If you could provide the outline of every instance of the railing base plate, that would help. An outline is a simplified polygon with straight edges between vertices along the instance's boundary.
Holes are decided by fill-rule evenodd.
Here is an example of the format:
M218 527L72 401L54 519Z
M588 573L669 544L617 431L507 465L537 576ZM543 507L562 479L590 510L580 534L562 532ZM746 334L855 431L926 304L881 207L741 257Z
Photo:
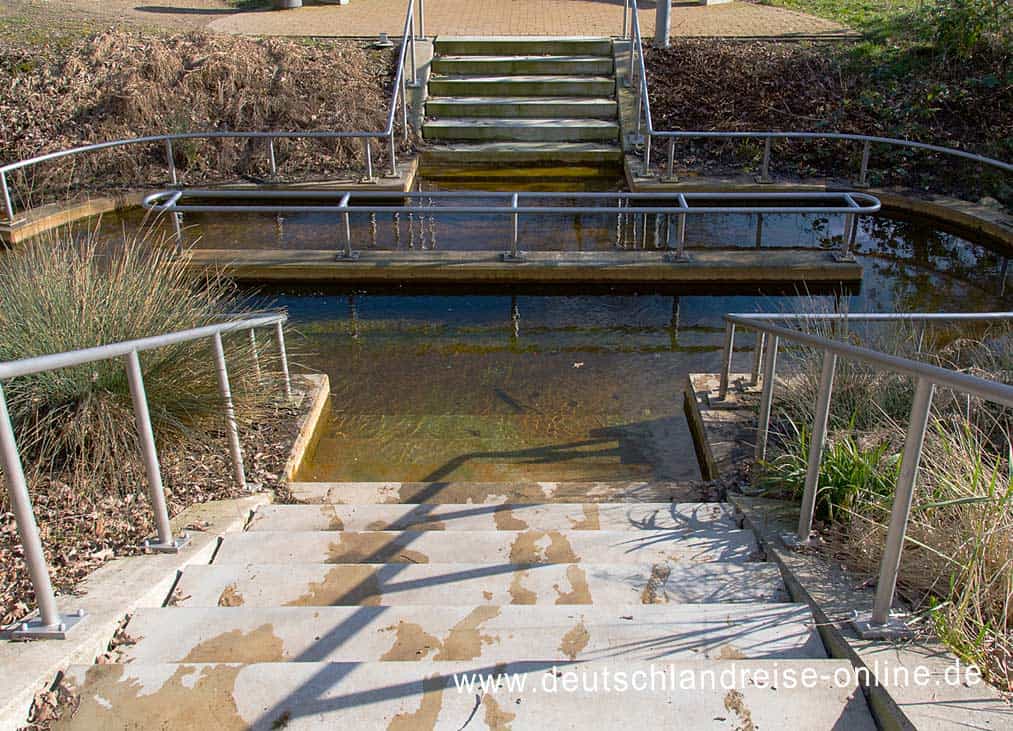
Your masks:
M843 254L838 251L832 254L834 261L840 263L852 263L856 261L854 254Z
M14 641L22 641L46 639L65 639L68 635L86 616L82 610L75 614L67 615L61 614L58 623L51 625L45 625L36 613L16 624L4 629L3 634L7 639Z
M359 259L360 254L356 250L351 252L342 252L335 255L335 261L354 261Z
M500 254L500 260L505 262L514 263L525 263L525 258L523 253L514 254L510 252L505 252Z
M172 554L177 553L190 542L191 538L188 534L184 533L175 538L169 543L161 543L156 540L149 539L144 541L142 545L145 549L155 553L163 553Z
M885 624L873 624L869 618L859 618L856 614L850 621L852 626L861 639L868 640L899 640L908 639L914 636L914 632L908 625L904 618L905 615L891 615Z
M788 548L795 551L801 550L815 546L817 542L814 536L810 535L806 540L801 540L796 533L783 533L780 537L783 544Z
M689 255L685 254L668 253L663 256L663 261L669 263L687 263L691 261Z

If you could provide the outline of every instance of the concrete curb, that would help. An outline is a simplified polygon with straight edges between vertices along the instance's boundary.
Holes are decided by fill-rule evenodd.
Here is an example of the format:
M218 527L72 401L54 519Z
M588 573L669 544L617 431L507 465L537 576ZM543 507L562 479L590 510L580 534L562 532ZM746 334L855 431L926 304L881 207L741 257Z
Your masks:
M283 481L287 483L294 480L304 460L317 444L322 434L322 430L327 421L326 417L330 401L329 377L325 374L312 374L304 377L310 386L304 398L310 399L310 408L301 420L298 434L294 442L283 471Z

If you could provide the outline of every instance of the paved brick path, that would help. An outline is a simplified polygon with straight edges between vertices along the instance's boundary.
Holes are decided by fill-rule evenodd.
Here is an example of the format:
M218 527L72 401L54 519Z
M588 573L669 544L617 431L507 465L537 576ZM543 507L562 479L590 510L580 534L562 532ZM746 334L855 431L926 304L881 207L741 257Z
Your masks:
M622 0L426 0L426 33L462 35L618 35L622 25ZM207 27L211 31L262 35L329 36L373 37L382 30L396 36L401 33L406 0L351 0L346 6L309 6L296 10L239 13L214 19ZM848 34L846 29L837 23L781 8L738 2L704 7L677 0L672 12L672 32L674 36L772 37L819 36L837 37ZM641 25L645 36L654 34L655 4L642 2L640 13Z

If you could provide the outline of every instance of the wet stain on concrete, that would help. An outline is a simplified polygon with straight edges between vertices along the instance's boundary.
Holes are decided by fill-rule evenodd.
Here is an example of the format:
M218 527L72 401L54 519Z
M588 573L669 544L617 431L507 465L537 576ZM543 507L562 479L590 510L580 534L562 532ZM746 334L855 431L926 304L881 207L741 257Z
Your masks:
M329 570L320 582L310 582L305 594L285 604L285 606L327 606L350 605L377 606L381 603L382 595L374 566L343 566Z
M716 655L716 659L721 660L743 660L748 659L747 655L737 648L730 644L726 644L721 647Z
M332 504L322 506L322 514L328 521L328 530L332 530L339 531L344 529L344 524L337 512L336 506Z
M181 663L219 663L223 662L248 664L262 662L281 662L286 660L283 641L275 635L271 624L265 624L247 633L236 629L206 640L193 647Z
M381 520L376 520L369 523L366 527L367 530L372 531L382 531L386 530L390 527L387 521Z
M192 728L211 728L229 731L249 728L251 724L240 716L233 695L236 679L242 668L222 665L201 668L180 665L171 677L154 691L136 679L125 680L126 665L98 665L88 670L80 694L80 703L71 715L60 720L54 729L143 728L175 729Z
M361 533L342 533L337 543L331 543L328 549L328 563L428 563L430 558L418 551L408 549L401 544L402 535L371 532Z
M510 548L510 562L517 564L562 563L578 563L581 559L574 552L567 538L559 530L545 531L531 530L518 534ZM543 545L547 539L548 545Z
M217 603L219 607L233 607L242 606L244 602L242 595L237 589L237 585L233 583L227 586L222 592Z
M671 567L666 564L656 564L652 566L651 574L641 594L641 602L644 604L654 604L667 603L667 598L665 594L665 586L671 574Z
M487 693L483 699L482 703L485 709L484 718L486 724L490 731L509 731L511 728L510 723L516 718L516 714L506 711L498 704L493 695Z
M419 708L410 714L406 712L395 715L387 727L387 731L430 731L436 727L439 714L442 708L443 694L445 687L445 680L438 675L422 680L423 694Z
M572 564L566 567L566 576L571 588L565 593L558 584L552 586L558 595L555 604L560 605L588 605L593 603L589 588L585 571L578 565Z
M382 631L397 631L393 645L380 659L384 661L420 661L428 657L430 653L442 647L440 640L434 636L425 632L421 625L404 621L386 628Z
M537 593L524 587L522 583L524 579L528 575L528 571L519 570L514 572L509 589L508 590L511 597L511 604L518 605L534 605L537 601Z
M434 660L470 660L479 657L482 651L482 645L498 641L498 637L482 634L481 629L482 624L498 616L501 610L498 606L479 606L474 609L451 629L444 641L441 652L435 656Z
M577 520L570 518L573 530L600 530L600 513L598 504L584 504L582 508L584 516L582 520Z
M590 637L589 632L582 618L578 623L563 636L559 649L565 655L571 660L575 660L578 655L585 649L588 644Z
M493 598L493 593L489 591L485 590L481 593L483 594L483 598L487 601L491 601Z
M751 717L751 713L745 704L743 694L736 690L730 690L726 695L724 699L724 706L726 710L735 713L739 720L736 731L756 731L756 727Z
M511 508L497 508L493 514L496 529L502 531L518 531L527 530L529 527L526 522L516 517Z

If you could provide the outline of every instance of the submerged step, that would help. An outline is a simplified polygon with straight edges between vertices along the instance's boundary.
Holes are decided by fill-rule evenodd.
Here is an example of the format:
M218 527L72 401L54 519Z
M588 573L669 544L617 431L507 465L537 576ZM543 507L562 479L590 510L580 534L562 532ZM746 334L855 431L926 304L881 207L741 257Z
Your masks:
M604 37L553 37L531 36L438 36L434 43L434 51L439 56L485 55L584 55L612 57L612 39Z
M595 119L525 119L517 118L505 119L479 117L430 120L423 125L423 135L427 140L442 141L463 141L467 140L484 141L562 142L618 142L619 128L615 122Z
M422 157L426 163L448 164L495 163L547 164L560 163L594 163L613 162L619 165L623 158L622 149L617 145L608 145L596 143L523 142L494 142L490 143L435 145L422 150Z
M489 76L431 76L428 87L431 96L532 96L609 97L613 95L615 90L615 81L611 78L600 76L585 76L493 75Z
M583 55L520 55L516 56L496 55L466 55L462 56L439 56L432 61L432 71L437 74L458 75L475 75L479 76L524 74L539 75L610 75L613 71L613 58L605 56Z
M605 98L573 97L488 97L431 97L426 102L426 115L431 118L493 117L498 118L559 118L582 119L587 118L614 119L618 116L616 100Z
M662 660L685 659L739 660L763 658L817 658L826 656L807 605L789 604L698 605L670 606L655 605L615 606L416 606L157 609L141 609L133 615L125 631L137 642L123 648L124 662L149 663L182 662L215 663L388 661L409 660L506 662L532 660Z
M356 504L426 503L473 503L482 504L577 503L698 501L701 489L691 484L667 481L593 481L579 480L566 482L375 482L294 482L288 485L296 500L309 503Z
M235 665L114 664L71 666L64 677L80 704L60 722L62 729L154 728L167 729L209 728L392 729L460 729L476 718L478 727L529 729L598 728L712 728L720 717L723 727L771 729L784 728L875 730L863 694L854 682L834 682L854 677L850 661L803 659L737 661L725 680L718 680L714 664L689 660L655 663L584 663L568 666L550 662L512 663L494 667L482 662L290 663ZM789 668L797 680L807 667L813 682L779 682ZM490 687L467 687L466 683L493 678ZM617 670L623 671L623 690L615 683ZM630 691L637 678L643 679L642 690ZM507 687L503 674L509 674L512 687Z
M528 530L519 532L497 531L352 531L308 532L268 531L228 534L223 539L215 558L216 563L450 563L456 562L529 564L597 562L606 563L655 563L671 561L749 561L758 551L752 531L731 530L720 533L677 535L670 531L622 531Z
M777 567L767 563L706 562L702 563L612 564L586 562L581 564L543 564L533 565L458 563L430 564L229 564L191 565L184 569L174 594L175 606L190 607L240 606L249 607L359 605L405 606L410 605L598 605L784 602L789 599Z
M508 531L537 530L668 530L683 533L705 531L713 532L740 528L732 507L723 503L653 503L631 504L589 503L585 504L505 504L498 505L456 504L267 505L258 509L248 527L249 531L278 530L304 531L349 530L355 531L370 530L504 530Z

